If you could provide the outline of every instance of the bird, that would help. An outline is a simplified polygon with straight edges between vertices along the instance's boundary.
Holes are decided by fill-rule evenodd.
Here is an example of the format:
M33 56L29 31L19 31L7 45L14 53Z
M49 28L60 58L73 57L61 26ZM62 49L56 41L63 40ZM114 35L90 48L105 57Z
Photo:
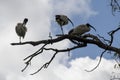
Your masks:
M77 26L69 31L68 33L69 35L73 35L80 36L87 32L89 32L91 29L92 27L96 32L96 30L93 26L88 23L84 24L82 24Z
M24 40L25 35L27 31L27 29L26 25L28 21L28 18L24 18L23 23L17 23L16 28L15 26L15 30L17 34L19 37L19 41L21 44L21 36Z
M64 34L63 30L63 26L68 24L70 22L74 28L74 25L72 21L65 15L55 15L55 19L58 24L59 24L61 28L62 34Z

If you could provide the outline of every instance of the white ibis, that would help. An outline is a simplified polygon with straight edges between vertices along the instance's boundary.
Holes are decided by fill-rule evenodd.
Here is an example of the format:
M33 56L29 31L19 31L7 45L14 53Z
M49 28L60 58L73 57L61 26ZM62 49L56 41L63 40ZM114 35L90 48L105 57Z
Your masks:
M62 26L63 27L65 25L67 25L69 21L71 23L74 28L74 25L72 21L65 15L55 15L56 22L60 25L62 33L63 34L64 34Z
M19 37L20 42L21 44L21 37L24 38L27 31L26 24L28 21L28 19L26 17L23 21L23 23L17 23L16 27L15 28L16 32Z
M67 33L70 35L75 35L80 36L85 33L90 31L92 27L96 32L96 29L88 23L87 24L83 24L79 25L73 29L72 29Z

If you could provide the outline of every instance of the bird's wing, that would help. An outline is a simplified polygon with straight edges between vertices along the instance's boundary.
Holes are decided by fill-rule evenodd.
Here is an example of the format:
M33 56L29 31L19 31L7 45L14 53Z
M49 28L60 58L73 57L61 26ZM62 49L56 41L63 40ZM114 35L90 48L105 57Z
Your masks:
M27 30L26 26L23 26L21 32L22 30L22 37L24 38L27 31Z
M64 25L68 24L68 17L64 15L61 15L60 20L61 20L61 24Z
M16 32L18 36L21 36L21 27L22 23L18 23L15 28Z
M24 28L25 32L27 32L27 30L26 26L22 27Z

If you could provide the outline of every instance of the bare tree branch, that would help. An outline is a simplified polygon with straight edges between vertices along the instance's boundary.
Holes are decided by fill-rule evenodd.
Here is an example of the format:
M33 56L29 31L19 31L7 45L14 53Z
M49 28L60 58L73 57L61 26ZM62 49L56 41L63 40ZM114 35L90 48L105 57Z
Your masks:
M37 73L43 69L43 68L47 68L49 65L53 60L58 52L55 52L51 59L49 60L51 61L46 62L42 67L35 72L30 75L33 75Z
M69 35L64 35L59 37L58 37L54 39L43 40L39 41L31 41L19 43L11 43L11 45L19 45L30 44L34 46L36 46L42 44L47 44L56 43L62 41L66 39L70 39L69 40L71 39L76 41L85 43L90 44L96 45L101 48L104 49L106 49L108 46L108 50L115 52L118 52L116 53L120 54L120 49L116 48L117 47L110 46L106 44L105 44L98 39L97 41L93 39L87 39L82 37L78 37ZM97 37L97 36L96 35L96 37Z
M109 33L109 34L111 38L111 40L110 41L105 39L103 36L103 40L103 41L102 42L97 36L90 34L85 34L82 36L78 37L78 36L69 35L65 34L67 35L61 35L53 39L53 38L46 40L34 41L30 41L19 43L11 43L11 45L21 45L30 44L34 46L45 44L43 46L34 53L25 58L24 61L26 61L25 63L26 65L22 71L23 72L30 64L33 58L38 55L42 53L47 50L49 51L50 50L54 52L54 54L51 59L42 66L35 72L30 75L33 75L37 73L43 69L43 68L47 68L53 60L58 53L63 52L70 52L72 50L83 47L87 47L87 44L92 44L97 46L105 50L101 53L100 59L97 65L91 70L85 70L89 72L90 72L96 69L99 65L101 61L103 54L107 51L111 51L116 52L119 56L120 54L120 49L116 47L113 47L112 44L114 37L113 38L114 33L118 31L120 28L118 28L110 32ZM71 43L75 44L76 45L70 48L62 49L61 50L52 48L47 48L46 46L50 44L52 45L54 45L52 44L62 41L67 39L71 41ZM109 44L107 44L103 42L104 41L108 41L111 43Z
M117 11L120 11L120 0L111 0L110 5L112 8L112 14L115 15L114 13Z
M89 70L85 70L85 71L90 72L94 71L100 64L102 57L104 54L108 49L108 47L112 45L114 37L115 36L113 36L115 32L117 32L120 28L116 28L118 29L113 30L108 33L109 34L111 38L110 41L105 39L103 36L102 38L99 34L98 36L103 39L105 40L103 41L105 41L109 42L109 46L102 52L100 56L100 59L98 63L93 69Z
M27 61L26 60L26 65L24 69L23 68L22 73L28 66L29 65L30 65L31 60L36 56L41 53L44 51L42 50L51 50L55 52L55 53L52 58L51 58L49 62L46 62L41 68L40 66L40 70L39 68L35 73L31 74L32 75L37 73L43 68L47 68L52 61L55 57L57 53L62 52L67 52L77 48L88 46L85 44L80 44L82 45L78 45L70 48L60 50L51 48L45 48L46 45L44 45L37 51L31 55L25 58L24 60L30 59ZM40 50L41 50L41 51L40 52Z
M23 72L30 64L32 59L39 54L43 52L43 48L48 44L44 44L41 48L31 55L25 58L24 61L28 59L30 59L24 63L26 64L25 69L24 67L21 71Z
M40 54L41 54L45 51L53 51L54 54L49 61L44 64L35 72L30 75L33 75L37 73L43 69L43 68L47 68L54 59L58 53L63 52L69 52L78 48L87 47L87 44L91 44L95 45L104 50L101 54L100 57L98 64L92 69L90 70L85 70L89 72L90 72L94 70L99 66L103 56L106 51L114 52L117 57L120 58L120 48L118 48L114 46L112 46L114 39L114 34L120 30L120 27L116 28L118 29L113 30L108 33L110 37L110 40L108 40L98 34L97 36L95 35L89 34L85 34L81 36L67 35L69 34L61 35L57 35L57 37L53 38L51 35L51 33L49 33L49 37L50 39L35 41L28 41L20 43L12 43L10 44L14 46L17 45L24 45L29 44L33 46L43 45L42 46L42 47L32 54L28 56L24 59L25 63L25 67L22 70L22 72L27 69L27 68L31 63L32 60ZM64 49L60 49L49 47L50 48L46 47L46 46L50 44L50 45L54 45L52 44L60 42L64 40L65 40L67 39L72 43L75 45L69 48ZM112 10L113 16L116 11L120 11L120 0L110 0L110 4L112 8Z
M89 70L85 70L85 71L90 72L94 71L100 64L103 56L106 51L105 49L101 54L100 57L100 59L98 63L93 69Z

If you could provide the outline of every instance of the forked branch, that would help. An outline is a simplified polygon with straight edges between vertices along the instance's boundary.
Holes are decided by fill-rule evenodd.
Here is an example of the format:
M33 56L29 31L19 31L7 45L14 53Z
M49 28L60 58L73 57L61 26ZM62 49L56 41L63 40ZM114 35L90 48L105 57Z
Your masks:
M120 0L111 0L110 5L112 8L112 15L113 13L113 16L116 11L120 11Z
M57 54L61 52L69 52L75 49L83 47L87 47L87 44L92 44L97 46L105 50L101 55L100 60L98 64L95 68L90 71L92 71L98 67L100 63L102 56L107 50L110 51L116 52L119 56L120 54L120 49L116 47L113 47L112 45L113 39L112 41L113 37L113 34L117 31L119 30L117 29L118 30L113 30L110 35L111 37L110 44L106 44L102 41L96 36L91 34L86 34L80 37L75 36L71 35L67 35L66 33L66 35L62 35L53 39L44 40L36 41L31 41L19 43L11 43L11 45L21 45L30 44L34 46L41 45L43 44L43 46L34 53L25 58L24 61L26 61L25 63L26 65L24 69L22 71L26 70L26 68L30 65L33 58L38 57L36 56L44 52L45 51L50 51L50 50L54 52L54 54L49 61L44 64L35 72L30 75L32 75L37 73L43 69L43 68L47 68L54 59ZM53 45L53 44L67 39L70 40L75 46L69 48L63 49L59 49L55 48L57 49L50 47L49 48L45 46L49 45Z

